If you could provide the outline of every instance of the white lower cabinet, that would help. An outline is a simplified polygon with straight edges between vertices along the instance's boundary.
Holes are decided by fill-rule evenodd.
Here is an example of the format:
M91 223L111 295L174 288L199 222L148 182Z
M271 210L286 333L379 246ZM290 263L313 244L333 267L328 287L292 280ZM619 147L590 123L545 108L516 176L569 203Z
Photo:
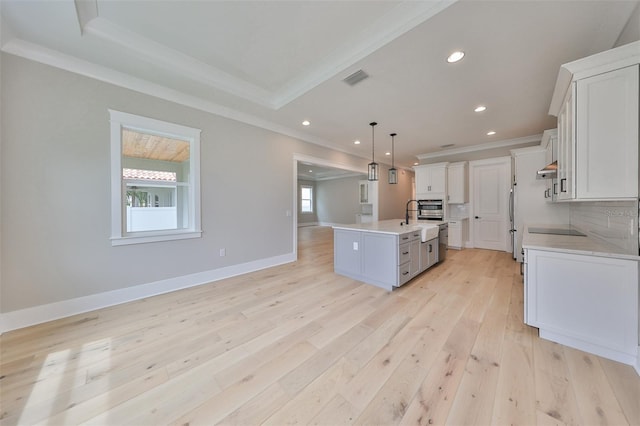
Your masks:
M530 249L525 249L524 322L539 329L540 337L611 359L631 365L637 365L639 337L638 332L638 311L639 307L638 290L638 262L633 260Z
M448 220L448 247L459 250L463 248L468 237L468 219L457 219L455 220Z
M436 264L439 258L439 239L435 238L426 242L422 244L423 249L421 253L421 272Z

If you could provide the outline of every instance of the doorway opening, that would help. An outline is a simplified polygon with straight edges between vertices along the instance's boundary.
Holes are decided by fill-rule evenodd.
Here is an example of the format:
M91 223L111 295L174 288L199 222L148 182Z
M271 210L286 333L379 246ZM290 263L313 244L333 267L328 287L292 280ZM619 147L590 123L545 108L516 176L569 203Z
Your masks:
M293 159L293 222L293 245L294 255L297 260L298 256L298 215L300 214L301 202L300 181L305 182L306 186L310 186L314 187L313 182L328 182L334 180L352 178L355 180L360 179L366 179L367 171L365 167L361 168L325 159L302 154L294 154ZM318 212L318 205L314 205L312 211L310 218L308 212L304 219L308 223L322 224L317 218L318 213L322 214L322 206ZM314 201L318 201L322 202L322 193L318 194L316 190L311 190L314 194Z

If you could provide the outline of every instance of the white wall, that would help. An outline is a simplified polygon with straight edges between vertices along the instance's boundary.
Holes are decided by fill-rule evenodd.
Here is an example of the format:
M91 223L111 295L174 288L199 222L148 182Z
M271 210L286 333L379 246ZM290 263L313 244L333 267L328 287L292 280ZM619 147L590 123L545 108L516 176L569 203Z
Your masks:
M1 61L2 148L0 189L2 193L1 224L2 282L0 312L5 313L76 298L124 289L175 278L295 253L293 217L285 213L293 209L295 181L293 175L294 154L300 153L365 170L368 161L272 132L3 53ZM202 129L201 144L201 208L203 237L195 239L112 247L110 240L110 153L108 108ZM226 248L226 257L219 257L220 248Z
M352 224L356 222L355 215L360 212L359 195L359 182L363 177L352 177L320 181L316 182L316 195L318 222L326 224Z
M388 182L388 169L386 165L381 165L380 174L380 178L378 184L378 191L379 207L378 212L379 216L379 220L396 219L401 219L405 217L406 205L407 201L412 198L412 179L415 173L404 170L398 170L398 183L391 185ZM415 204L410 207L415 209Z

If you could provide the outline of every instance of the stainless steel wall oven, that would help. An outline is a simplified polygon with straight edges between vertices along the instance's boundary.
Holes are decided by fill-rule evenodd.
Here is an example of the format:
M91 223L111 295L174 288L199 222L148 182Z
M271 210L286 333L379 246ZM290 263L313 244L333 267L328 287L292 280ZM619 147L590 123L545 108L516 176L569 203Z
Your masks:
M444 218L443 199L432 199L430 200L418 200L418 220L435 220L442 221Z

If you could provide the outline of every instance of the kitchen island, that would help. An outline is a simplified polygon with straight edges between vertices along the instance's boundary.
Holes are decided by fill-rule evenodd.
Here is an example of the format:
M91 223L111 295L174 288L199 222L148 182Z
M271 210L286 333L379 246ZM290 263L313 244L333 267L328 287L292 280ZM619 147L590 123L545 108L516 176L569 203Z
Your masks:
M402 218L369 223L334 226L334 271L339 274L383 288L389 291L399 287L438 262L439 238L440 226L447 222L434 221L424 222L409 221L407 226Z
M634 366L640 375L639 319L639 272L640 256L626 252L618 247L588 235L567 235L533 233L534 227L528 226L523 236L524 262L524 323L539 328L539 337Z

